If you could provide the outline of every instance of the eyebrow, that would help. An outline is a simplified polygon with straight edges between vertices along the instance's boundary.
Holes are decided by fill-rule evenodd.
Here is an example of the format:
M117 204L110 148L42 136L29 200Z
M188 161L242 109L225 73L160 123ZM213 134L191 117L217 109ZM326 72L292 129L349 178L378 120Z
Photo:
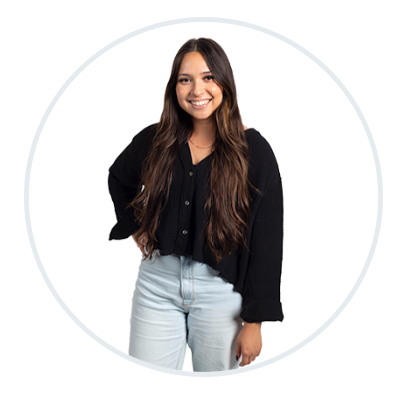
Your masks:
M183 75L187 76L191 76L190 75L186 73L182 73L177 76L179 76ZM213 73L210 71L206 71L201 73L199 74L202 74Z

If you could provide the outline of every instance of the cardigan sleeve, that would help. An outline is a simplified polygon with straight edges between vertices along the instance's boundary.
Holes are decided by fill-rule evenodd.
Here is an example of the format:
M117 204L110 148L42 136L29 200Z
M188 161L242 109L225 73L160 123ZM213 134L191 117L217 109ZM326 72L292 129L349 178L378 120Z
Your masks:
M129 144L120 154L109 168L108 183L108 187L114 206L117 222L110 232L109 240L116 239L124 239L128 237L136 231L140 225L134 216L133 207L125 208L142 188L141 183L141 177L144 157L146 153L146 136L149 126L136 135Z
M250 245L249 261L245 280L241 318L247 322L282 321L283 317L282 306L280 300L280 289L282 262L283 244L283 201L282 184L280 176L277 179L273 178L273 182L267 188L261 200L256 213Z

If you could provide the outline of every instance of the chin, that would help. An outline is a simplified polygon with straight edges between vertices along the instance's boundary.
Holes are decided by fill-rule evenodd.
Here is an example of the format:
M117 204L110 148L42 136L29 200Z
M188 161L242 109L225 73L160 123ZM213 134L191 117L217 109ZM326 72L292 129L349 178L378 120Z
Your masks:
M213 113L211 112L212 113L205 114L199 115L201 114L194 114L188 113L192 116L191 117L201 120L204 120L212 117Z

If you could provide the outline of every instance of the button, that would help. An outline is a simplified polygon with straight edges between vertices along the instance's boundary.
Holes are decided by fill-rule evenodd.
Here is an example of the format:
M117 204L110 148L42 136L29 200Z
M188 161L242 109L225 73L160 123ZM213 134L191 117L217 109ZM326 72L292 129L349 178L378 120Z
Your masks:
M183 234L187 234L188 233L187 230L183 230L182 232Z
M192 170L191 172L190 170L189 175L192 176L193 174Z
M189 201L185 201L185 205L189 206L188 205L190 204Z

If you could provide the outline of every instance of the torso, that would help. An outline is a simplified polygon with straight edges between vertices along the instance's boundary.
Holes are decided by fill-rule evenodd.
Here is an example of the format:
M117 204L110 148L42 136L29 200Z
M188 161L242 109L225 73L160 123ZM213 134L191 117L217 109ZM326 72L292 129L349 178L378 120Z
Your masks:
M213 148L212 147L208 148L198 148L195 146L189 141L188 144L189 146L192 159L193 165L196 165L209 155L210 155L213 150ZM244 126L244 130L246 130L249 128Z

